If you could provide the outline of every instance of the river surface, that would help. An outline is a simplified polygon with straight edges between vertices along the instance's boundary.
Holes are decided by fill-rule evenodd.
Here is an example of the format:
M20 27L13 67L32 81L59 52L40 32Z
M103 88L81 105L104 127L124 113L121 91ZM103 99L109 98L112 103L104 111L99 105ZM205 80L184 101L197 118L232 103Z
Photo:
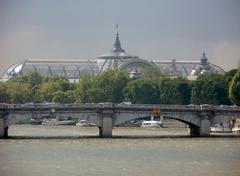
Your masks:
M108 139L97 138L98 129L94 127L89 128L68 126L42 126L20 125L14 125L9 128L9 139L0 139L0 176L121 176L125 175L134 176L205 176L240 176L240 136L231 134L226 137L225 135L206 138L194 138L188 137L187 129L155 129L129 128L115 128L113 131L114 138Z

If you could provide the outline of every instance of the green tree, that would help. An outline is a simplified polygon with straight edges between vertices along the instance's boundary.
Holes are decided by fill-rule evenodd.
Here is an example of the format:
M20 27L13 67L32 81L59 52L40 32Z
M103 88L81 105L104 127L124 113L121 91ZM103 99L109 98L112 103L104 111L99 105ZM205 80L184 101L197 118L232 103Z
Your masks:
M19 84L19 86L23 84L28 84L29 86L29 94L28 101L31 102L35 102L35 97L34 99L37 90L38 90L43 80L43 77L37 72L30 72L23 76L20 76L14 77L8 81L8 84L12 84L15 85L12 83Z
M10 102L13 103L25 103L31 101L30 95L31 89L31 85L27 83L10 82L7 85L7 91L10 96Z
M32 86L31 87L37 86L41 84L43 80L43 78L39 73L35 71L36 72L31 72L27 73L24 77L23 75L23 79L27 80L23 82L28 83Z
M43 80L43 78L38 72L34 71L35 72L30 72L23 76L14 77L7 82L27 83L30 84L31 87L33 87L41 84Z
M237 72L230 83L229 88L229 98L231 101L233 103L239 106L240 106L240 70L237 71Z
M205 73L207 74L200 75L197 79L193 84L191 98L192 103L197 104L211 104L215 105L226 104L226 105L230 104L230 102L228 98L228 84L227 77L226 77L223 75L212 73Z
M127 84L127 85L123 90L124 97L126 101L131 101L132 103L147 104L155 104L159 103L159 92L158 81L154 80L156 79L144 78L140 78L132 81Z
M89 75L85 75L81 77L78 83L76 83L76 89L73 93L76 100L76 102L86 103L91 101L90 100L89 90L92 88L94 80L94 77Z
M51 102L53 101L54 93L58 92L59 91L65 92L69 90L73 90L74 89L74 85L67 80L66 78L57 76L48 76L43 79L42 84L40 84L37 88L36 86L36 90L32 91L34 92L34 102L40 102L44 101ZM59 95L58 93L57 95Z
M53 95L52 101L58 103L74 103L75 101L74 95L72 91L62 92L64 91L56 91L58 92L54 92Z
M7 86L6 83L0 82L0 103L6 103L10 102L10 96L7 90Z
M93 102L106 102L120 103L122 100L123 102L123 95L122 91L125 86L127 85L129 78L128 73L120 70L115 70L117 69L113 70L108 70L102 74L96 77L93 82L93 85L89 90L90 101Z
M160 80L159 86L160 96L160 103L165 104L190 104L191 90L190 80L189 82L188 80L181 78L177 78L173 79L168 78Z
M37 91L36 90L35 96L35 100L36 102L40 102L44 101L51 102L53 97L53 94L58 91L62 91L62 88L58 82L46 82L42 84L41 85Z

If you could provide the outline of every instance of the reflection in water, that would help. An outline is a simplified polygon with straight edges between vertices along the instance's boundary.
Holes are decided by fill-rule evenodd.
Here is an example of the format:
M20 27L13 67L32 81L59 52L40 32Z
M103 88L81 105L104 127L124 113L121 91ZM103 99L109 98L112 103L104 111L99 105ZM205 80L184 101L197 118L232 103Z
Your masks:
M191 138L187 136L188 134L186 129L161 129L155 130L151 129L129 128L118 128L114 129L113 133L115 137L111 139L104 139L98 138L98 128L84 128L65 126L56 126L52 127L48 126L11 126L9 130L10 139L4 140L0 140L0 175L15 175L20 176L45 175L49 176L56 175L62 176L69 175L92 175L131 175L135 176L152 175L167 175L169 176L182 175L188 176L193 175L206 175L221 176L225 175L236 176L240 176L240 138L237 136L230 138L217 137L205 138ZM146 136L151 138L142 138L142 136Z

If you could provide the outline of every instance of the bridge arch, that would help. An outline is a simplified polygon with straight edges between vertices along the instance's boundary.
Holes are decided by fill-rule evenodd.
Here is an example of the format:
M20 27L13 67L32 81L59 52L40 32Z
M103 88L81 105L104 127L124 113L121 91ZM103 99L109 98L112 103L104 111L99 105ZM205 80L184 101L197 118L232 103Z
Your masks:
M200 127L201 125L200 121L201 121L198 115L190 114L182 114L178 113L170 115L169 115L162 113L163 118L173 119L181 122L193 127ZM142 119L148 117L152 115L152 113L148 112L146 113L141 112L137 113L122 113L116 114L115 120L114 121L114 125L119 125L124 123L127 122L134 120Z
M28 113L24 112L26 113L16 113L18 114L13 113L5 115L4 122L4 128L5 128L17 123L22 122L30 121L33 118L37 118L48 117L57 118L55 117L61 118L65 118L72 117L70 118L76 121L76 122L82 120L86 120L91 123L96 124L96 126L100 126L101 124L101 120L99 117L98 113L93 113L95 112L89 113L77 113L79 112L73 113L68 113L70 112L65 113L61 112L62 113L57 113L53 114L49 112L36 113L32 112L33 113Z

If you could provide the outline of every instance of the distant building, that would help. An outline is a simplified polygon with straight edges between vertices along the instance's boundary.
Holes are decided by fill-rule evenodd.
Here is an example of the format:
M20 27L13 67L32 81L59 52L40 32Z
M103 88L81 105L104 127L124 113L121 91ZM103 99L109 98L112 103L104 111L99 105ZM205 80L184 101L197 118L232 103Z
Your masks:
M198 76L200 75L208 72L219 73L221 74L223 70L217 69L219 67L212 65L214 64L211 64L209 63L207 58L204 52L203 55L200 61L200 64L198 65L192 70L191 75L192 76Z
M2 75L1 80L5 81L10 79L11 77L24 75L29 72L36 71L45 76L50 75L54 75L63 76L67 78L72 82L78 81L81 75L87 74L94 75L100 74L109 69L113 69L117 68L129 71L130 74L135 75L143 75L142 70L147 67L152 67L159 68L162 73L166 73L175 76L180 76L184 77L193 76L197 76L206 72L214 72L222 74L224 71L222 68L216 65L209 63L204 53L200 61L177 61L176 59L164 60L150 60L139 58L138 56L132 55L126 52L121 46L118 32L117 32L115 40L113 49L108 53L100 56L94 60L79 60L71 61L67 59L65 60L24 60L16 64L9 67Z

